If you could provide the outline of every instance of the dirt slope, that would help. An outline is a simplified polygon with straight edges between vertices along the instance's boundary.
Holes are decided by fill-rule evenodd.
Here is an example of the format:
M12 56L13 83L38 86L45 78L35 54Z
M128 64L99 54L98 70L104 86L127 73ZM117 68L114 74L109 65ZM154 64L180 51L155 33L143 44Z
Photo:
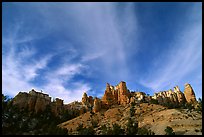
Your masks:
M175 133L180 135L187 134L196 135L200 135L203 133L201 132L202 126L202 114L198 113L194 111L190 112L185 109L167 109L167 108L160 105L150 104L146 103L142 103L135 106L135 114L134 118L138 121L139 127L145 127L152 130L157 135L163 135L165 134L164 129L168 126L172 127ZM122 128L125 128L127 121L130 116L130 105L128 105L124 107L119 105L116 105L111 108L107 110L100 110L102 111L96 113L92 113L88 112L80 116L73 119L60 124L58 125L63 128L67 128L69 131L75 131L79 124L83 124L85 126L83 127L88 127L94 124L94 123L98 123L98 127L95 128L97 134L101 134L100 133L99 127L103 125L107 125L111 126L115 123L119 124Z

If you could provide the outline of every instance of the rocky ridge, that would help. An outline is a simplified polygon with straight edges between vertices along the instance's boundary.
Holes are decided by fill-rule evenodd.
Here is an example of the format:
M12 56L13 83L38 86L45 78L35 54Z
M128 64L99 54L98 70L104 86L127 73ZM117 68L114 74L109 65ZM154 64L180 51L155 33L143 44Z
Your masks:
M119 124L124 130L128 121L127 120L130 116L129 112L131 107L131 103L136 103L137 105L135 108L135 120L137 119L140 128L144 127L153 131L156 135L160 135L165 134L164 129L167 126L171 126L176 134L203 134L199 131L202 127L202 115L194 111L190 113L185 109L178 110L176 109L169 109L163 106L165 104L172 104L176 107L184 105L186 103L191 103L196 107L197 102L196 99L195 94L190 84L186 85L185 88L184 93L180 91L179 87L175 86L173 90L162 91L154 94L153 96L149 96L142 92L131 92L126 88L126 83L122 81L117 85L115 87L107 83L105 93L101 99L95 98L92 111L85 113L80 116L68 121L62 123L57 126L73 131L74 135L77 128L81 123L85 127L93 126L94 122L99 124L97 128L95 128L96 134L101 134L101 130L100 130L103 125L107 125L111 126L115 123ZM152 99L158 101L158 105L155 104L151 104ZM84 95L82 101L82 103L84 99ZM84 105L87 103L83 103Z
M13 105L17 105L21 108L25 108L29 110L37 113L45 110L47 106L50 106L52 111L57 115L64 110L77 110L77 113L79 113L79 116L75 118L60 124L57 126L70 130L70 129L74 132L79 124L83 123L85 127L93 126L93 121L98 123L99 127L102 125L107 124L112 125L113 123L117 123L124 128L127 122L127 118L129 117L130 106L133 102L137 104L135 111L135 117L139 123L139 127L146 127L146 126L157 134L163 134L163 132L157 131L157 125L161 122L160 111L162 111L162 115L166 113L170 113L165 105L172 105L175 107L181 106L185 104L193 104L196 108L197 102L194 91L190 84L185 84L184 94L177 85L171 90L163 91L155 93L153 96L146 95L144 92L135 92L128 90L125 82L121 81L117 86L113 86L108 83L106 85L105 93L101 99L96 97L88 96L86 92L84 92L81 102L76 101L68 104L64 104L62 99L56 98L55 101L51 102L51 97L47 94L42 93L38 92L33 89L28 93L24 92L19 92L19 94L13 98ZM163 118L164 125L172 125L176 131L177 130L177 126L181 121L179 121L175 124L169 124L173 121L178 118L171 118L173 114L169 114L170 117ZM193 120L197 119L199 124L190 121L186 123L194 123L191 127L198 126L199 129L201 125L200 120L197 113ZM186 116L182 116L183 123L179 130L186 130L185 123L187 120ZM156 100L159 103L156 105L151 103ZM180 113L175 109L170 110L176 113ZM95 129L97 132L97 134L101 134L99 130ZM192 132L190 127L189 130L189 134ZM156 117L160 118L160 122L158 121Z
M163 105L164 104L171 104L175 106L179 106L182 105L187 102L187 103L191 103L195 105L196 107L196 103L197 103L194 91L190 84L185 84L185 86L184 93L181 92L178 86L175 86L173 92L171 89L166 91L162 91L154 94L153 96L149 96L147 95L143 92L130 92L127 88L125 81L121 81L118 85L114 86L113 86L108 83L106 85L106 89L104 94L102 98L100 99L95 97L94 100L92 96L88 96L86 92L83 94L81 102L77 103L63 104L63 100L58 98L53 102L51 102L51 96L50 98L48 94L43 94L45 93L38 92L33 89L28 93L24 92L19 92L19 94L18 95L14 97L13 104L17 105L21 108L28 108L28 110L33 111L37 113L37 112L45 110L46 106L50 105L52 109L52 110L55 114L59 113L62 109L77 109L81 112L79 113L82 114L88 111L98 112L102 109L109 109L111 106L116 105L120 105L125 106L130 103L135 102L140 102L142 101L149 102L152 100L157 100L159 104ZM72 106L76 106L77 107L72 107Z

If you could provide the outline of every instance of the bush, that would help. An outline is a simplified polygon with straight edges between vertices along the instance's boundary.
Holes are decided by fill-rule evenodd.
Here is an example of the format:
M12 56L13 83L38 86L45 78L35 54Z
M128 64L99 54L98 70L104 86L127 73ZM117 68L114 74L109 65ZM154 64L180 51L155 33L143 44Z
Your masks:
M152 104L160 104L157 102L159 101L155 99L151 99L150 102Z
M200 97L198 100L198 105L196 109L196 111L201 112L202 112L202 99Z
M19 107L15 105L11 104L12 100L9 100L9 98L2 95L2 105L4 108L2 114L2 129L3 133L1 134L23 135L21 134L32 135L50 135L54 134L59 135L67 135L68 133L69 132L65 129L64 129L57 127L57 124L60 122L58 117L55 116L51 111L50 106L46 107L45 111L37 113L32 112L27 109L19 109Z
M81 124L77 127L78 135L94 135L95 133L94 128L92 126L87 128L82 126L84 125L82 124Z
M113 124L112 135L122 135L126 132L123 131L125 130L123 129L117 124Z
M135 114L135 103L133 102L131 103L130 112L130 117L134 116Z
M199 130L197 129L195 129L195 132L199 132Z
M126 132L127 132L127 135L136 135L138 130L138 123L134 123L130 117L128 120Z
M93 127L95 128L98 127L98 122L93 120L91 122Z
M141 135L154 135L156 134L152 131L145 128L139 128L138 131L138 133L136 134Z
M103 135L111 135L112 134L112 130L110 129L111 128L105 125L103 125L101 126L102 134Z
M165 130L166 134L164 135L175 135L175 131L174 133L173 130L171 127L167 126Z

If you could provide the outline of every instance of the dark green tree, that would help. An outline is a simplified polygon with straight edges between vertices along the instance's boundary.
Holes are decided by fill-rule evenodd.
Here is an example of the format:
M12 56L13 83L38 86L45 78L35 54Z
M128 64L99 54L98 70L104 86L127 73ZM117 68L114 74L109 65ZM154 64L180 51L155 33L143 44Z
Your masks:
M113 123L112 134L113 135L123 135L125 133L124 129L122 129L119 125L115 123L114 125Z
M132 102L130 108L130 117L133 117L135 114L135 104L136 103Z
M84 125L82 124L81 124L77 127L76 131L77 129L78 135L94 135L95 134L95 130L94 130L93 126L87 128L82 126Z
M148 129L143 127L144 128L138 128L138 130L137 134L140 135L155 135L155 133L153 131L149 130Z
M112 131L110 127L105 125L102 125L101 127L102 135L112 135Z
M128 120L127 127L126 131L127 135L136 135L138 130L138 123L134 122L133 121L130 117Z
M167 126L165 130L166 134L164 135L175 135L175 133L171 127Z
M196 110L199 112L202 112L202 99L200 97L198 100L198 105Z
M151 99L150 102L152 104L160 104L157 102L159 101L155 99Z

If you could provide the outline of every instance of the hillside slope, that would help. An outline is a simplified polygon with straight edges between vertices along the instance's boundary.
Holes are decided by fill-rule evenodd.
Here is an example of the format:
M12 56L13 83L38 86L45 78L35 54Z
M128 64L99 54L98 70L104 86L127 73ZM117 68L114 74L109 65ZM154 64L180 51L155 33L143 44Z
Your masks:
M164 129L168 126L172 127L174 131L177 135L191 134L200 135L203 133L201 132L202 126L202 114L195 111L190 112L185 109L167 109L167 108L160 105L151 104L147 103L142 103L135 106L135 114L133 117L134 121L138 121L138 126L140 127L144 127L148 129L150 129L157 135L164 135L165 133ZM100 127L104 125L109 125L110 127L115 123L119 124L124 130L126 127L127 123L130 116L129 111L130 113L130 104L125 107L120 105L116 105L106 111L104 110L100 110L102 111L96 113L92 113L88 112L80 116L68 121L62 123L57 126L64 128L69 129L69 133L76 134L76 128L82 123L84 127L88 127L95 126L94 130L96 131L96 134L101 134L101 132ZM97 123L97 126L93 125Z

